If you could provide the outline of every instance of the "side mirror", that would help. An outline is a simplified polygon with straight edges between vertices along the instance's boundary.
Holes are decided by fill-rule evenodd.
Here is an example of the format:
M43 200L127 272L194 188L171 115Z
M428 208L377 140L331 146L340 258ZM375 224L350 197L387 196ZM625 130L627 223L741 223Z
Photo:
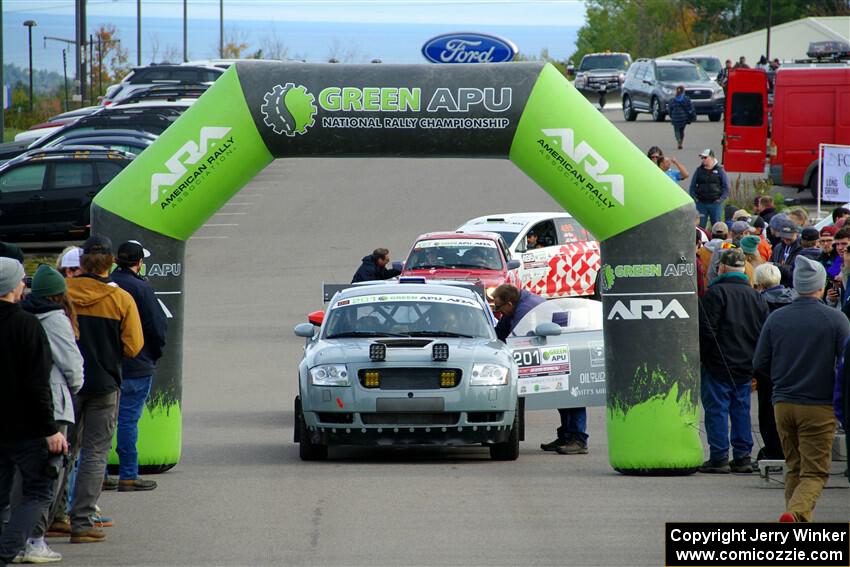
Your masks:
M513 270L517 269L521 267L521 261L516 259L512 259L507 262L507 270Z
M404 262L398 261L396 261L391 264L393 270L395 270L401 272L404 270Z
M310 338L314 336L315 331L315 327L310 323L302 323L294 326L294 334L299 337Z
M324 316L324 311L320 310L308 314L308 322L314 326L321 326L323 322Z
M560 336L562 328L558 324L551 322L545 322L540 324L535 328L534 333L537 336L545 337L546 336Z

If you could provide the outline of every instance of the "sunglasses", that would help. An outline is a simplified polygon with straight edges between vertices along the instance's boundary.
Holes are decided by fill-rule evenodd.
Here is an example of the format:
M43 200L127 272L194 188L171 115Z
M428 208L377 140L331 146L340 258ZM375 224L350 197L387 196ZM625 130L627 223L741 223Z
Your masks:
M504 306L511 302L507 302L500 304L498 304L494 302L493 306L493 310L496 312L500 312Z

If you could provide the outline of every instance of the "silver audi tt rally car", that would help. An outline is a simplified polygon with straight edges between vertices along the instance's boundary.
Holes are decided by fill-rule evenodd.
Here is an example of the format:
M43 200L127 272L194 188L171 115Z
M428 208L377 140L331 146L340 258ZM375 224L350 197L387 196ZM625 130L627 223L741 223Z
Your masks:
M517 383L518 369L509 348L495 337L493 316L483 297L463 284L429 283L423 278L403 278L397 282L370 282L345 289L333 296L325 313L295 327L295 335L308 339L299 369L299 395L295 401L295 441L300 443L301 460L325 459L330 445L405 445L488 446L494 460L515 460L519 453L521 413L518 409Z

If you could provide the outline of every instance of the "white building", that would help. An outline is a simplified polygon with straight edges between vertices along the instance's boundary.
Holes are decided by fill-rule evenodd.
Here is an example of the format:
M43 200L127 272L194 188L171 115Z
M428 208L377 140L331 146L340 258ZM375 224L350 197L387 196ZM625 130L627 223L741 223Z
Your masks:
M783 61L806 58L806 52L810 42L837 40L850 42L850 17L810 17L771 27L770 59L778 58ZM755 66L761 55L766 55L766 28L757 31L691 49L670 54L664 57L701 54L717 56L723 61L730 59L734 64L742 54L750 66Z

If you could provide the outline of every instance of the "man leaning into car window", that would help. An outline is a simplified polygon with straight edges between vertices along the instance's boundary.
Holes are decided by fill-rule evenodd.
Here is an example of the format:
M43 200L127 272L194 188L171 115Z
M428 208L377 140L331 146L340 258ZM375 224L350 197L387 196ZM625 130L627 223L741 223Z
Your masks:
M503 284L496 288L493 293L493 307L495 312L502 315L496 326L496 333L499 340L505 341L524 316L536 306L544 302L544 298L526 290L521 291L513 285ZM586 408L558 408L562 425L557 430L557 437L553 442L541 444L541 450L555 452L566 455L584 454L588 452L587 444L588 436L586 432Z
M372 254L366 256L362 259L362 263L352 278L352 283L364 281L385 280L398 276L401 273L397 270L389 269L386 267L390 262L389 250L385 248L376 248Z

